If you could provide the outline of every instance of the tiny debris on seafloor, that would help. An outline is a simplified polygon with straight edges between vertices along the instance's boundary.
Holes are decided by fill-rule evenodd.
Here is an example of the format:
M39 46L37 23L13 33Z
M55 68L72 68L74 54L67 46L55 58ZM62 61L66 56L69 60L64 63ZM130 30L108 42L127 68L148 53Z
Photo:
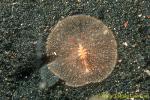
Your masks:
M128 46L127 42L123 42L123 45L127 47Z
M150 70L146 70L148 69L144 70L145 73L149 76L150 76Z
M125 21L123 25L124 25L125 29L126 28L128 27L128 21Z

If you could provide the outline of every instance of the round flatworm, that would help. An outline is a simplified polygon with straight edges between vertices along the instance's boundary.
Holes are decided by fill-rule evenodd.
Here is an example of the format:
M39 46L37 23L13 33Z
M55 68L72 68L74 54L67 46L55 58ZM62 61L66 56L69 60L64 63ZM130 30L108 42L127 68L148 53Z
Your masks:
M76 15L72 16L69 16L58 22L49 35L47 39L46 46L46 50L47 56L56 56L55 60L51 61L53 62L48 63L48 69L54 73L57 76L66 82L67 85L75 87L82 86L89 83L93 83L100 82L109 76L110 74L113 70L115 66L117 58L117 44L114 36L111 30L106 26L99 20L93 17L92 17L85 15Z

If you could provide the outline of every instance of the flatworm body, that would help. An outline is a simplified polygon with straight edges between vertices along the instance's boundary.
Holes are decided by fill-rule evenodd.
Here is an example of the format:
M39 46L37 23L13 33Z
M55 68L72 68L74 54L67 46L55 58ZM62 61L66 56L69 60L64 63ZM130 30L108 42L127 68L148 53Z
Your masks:
M48 69L54 73L57 76L66 82L67 85L75 87L82 86L89 83L93 83L100 82L109 76L110 74L113 70L115 66L117 58L117 44L114 36L111 30L107 27L99 20L93 17L88 16L84 15L76 15L74 16L69 16L58 22L47 38L46 48L47 56L56 56L55 60L49 63L48 64Z

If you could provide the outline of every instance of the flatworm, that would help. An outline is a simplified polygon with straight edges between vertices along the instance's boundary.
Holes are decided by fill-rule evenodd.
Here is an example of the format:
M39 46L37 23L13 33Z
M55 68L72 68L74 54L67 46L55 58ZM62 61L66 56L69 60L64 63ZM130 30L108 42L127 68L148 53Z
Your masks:
M113 70L115 66L117 58L117 44L114 36L112 32L108 27L103 24L103 22L93 17L92 17L85 15L75 15L73 16L69 16L58 22L49 35L47 39L46 46L46 50L47 56L56 56L55 60L49 63L48 64L48 69L54 73L57 76L66 82L66 86L67 85L75 87L82 86L86 84L100 82L109 76Z

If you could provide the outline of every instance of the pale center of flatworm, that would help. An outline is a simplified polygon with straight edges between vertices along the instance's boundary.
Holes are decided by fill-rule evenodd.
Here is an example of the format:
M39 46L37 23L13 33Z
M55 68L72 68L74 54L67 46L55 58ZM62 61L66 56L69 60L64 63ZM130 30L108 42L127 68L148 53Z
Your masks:
M87 56L88 54L87 49L86 49L80 44L79 43L78 51L78 55L80 59L82 64L83 64L85 68L85 72L88 73L89 71L88 65L89 66L87 62Z

